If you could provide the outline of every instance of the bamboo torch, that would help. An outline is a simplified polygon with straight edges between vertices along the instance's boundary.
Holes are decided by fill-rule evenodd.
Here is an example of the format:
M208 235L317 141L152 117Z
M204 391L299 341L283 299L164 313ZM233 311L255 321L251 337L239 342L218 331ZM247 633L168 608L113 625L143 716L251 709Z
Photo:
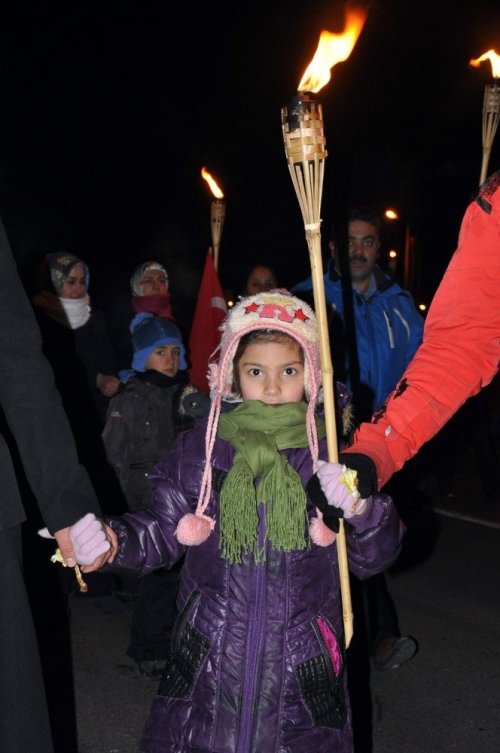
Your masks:
M211 174L203 166L201 172L202 177L206 180L211 190L214 197L211 203L211 223L212 245L212 250L215 269L218 270L218 264L220 243L225 216L225 209L224 194Z
M483 105L482 128L482 145L483 149L481 170L479 183L480 185L486 180L489 160L493 143L500 119L500 57L494 50L490 50L477 58L470 61L470 65L474 67L479 67L482 61L489 59L491 63L493 82L485 86Z
M282 126L285 150L290 173L303 217L311 267L315 310L317 317L329 461L338 462L338 452L335 413L333 371L329 340L321 251L320 212L324 174L325 159L327 155L323 126L322 107L313 97L330 79L330 70L335 64L348 58L366 21L366 11L352 9L347 11L345 29L341 35L322 30L317 50L299 85L297 94L288 107L281 108ZM337 546L346 648L350 643L353 633L353 620L346 546L345 531L342 518L336 540Z

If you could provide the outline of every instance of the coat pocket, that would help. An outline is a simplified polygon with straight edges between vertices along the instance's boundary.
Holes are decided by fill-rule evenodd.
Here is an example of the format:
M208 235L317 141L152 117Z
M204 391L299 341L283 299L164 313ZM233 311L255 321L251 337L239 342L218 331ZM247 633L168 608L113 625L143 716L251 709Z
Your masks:
M344 670L345 662L343 652L333 631L328 622L323 618L319 616L313 621L313 627L317 637L321 650L320 654L307 660L296 666L296 670L303 700L309 711L314 723L318 726L327 727L335 729L343 729L346 721L347 713L344 684Z
M172 633L171 652L158 689L158 695L187 700L192 692L197 676L210 647L211 643L205 636L187 621L194 610L200 598L199 592L193 592L176 620Z

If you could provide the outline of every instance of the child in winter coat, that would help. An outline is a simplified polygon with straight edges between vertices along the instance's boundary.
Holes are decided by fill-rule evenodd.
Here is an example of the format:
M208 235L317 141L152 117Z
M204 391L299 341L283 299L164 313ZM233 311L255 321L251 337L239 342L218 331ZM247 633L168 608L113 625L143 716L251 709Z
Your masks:
M336 517L346 517L349 568L361 578L388 568L399 552L403 529L391 499L380 492L364 500L347 481L344 465L322 461L327 457L324 422L317 414L321 383L316 322L311 307L281 289L244 298L229 312L223 325L218 362L210 365L211 402L208 415L198 420L193 429L178 436L172 449L150 475L152 502L148 509L108 520L119 548L111 568L142 575L175 562L186 552L178 601L179 612L172 636L171 653L143 732L140 750L146 753L310 753L351 753L353 742L347 686L335 527ZM346 403L345 393L340 389L340 404Z
M150 502L148 475L156 463L171 447L182 421L178 410L179 398L186 381L187 364L181 334L175 324L167 319L143 312L136 315L130 325L133 349L132 370L128 372L125 388L111 400L102 436L108 460L119 478L130 511L145 508Z
M154 466L170 449L179 430L185 428L186 420L179 415L179 398L186 381L185 371L187 367L183 342L178 328L167 319L144 312L136 315L130 325L133 347L132 374L123 390L111 400L102 437L109 463L115 470L130 510L134 511L146 508L150 503L150 490L148 476ZM127 652L137 663L141 672L153 678L159 677L165 666L175 614L175 606L179 583L179 574L182 562L178 561L169 569L160 569L137 582L135 578L122 578L121 598L137 598L132 621L130 641Z

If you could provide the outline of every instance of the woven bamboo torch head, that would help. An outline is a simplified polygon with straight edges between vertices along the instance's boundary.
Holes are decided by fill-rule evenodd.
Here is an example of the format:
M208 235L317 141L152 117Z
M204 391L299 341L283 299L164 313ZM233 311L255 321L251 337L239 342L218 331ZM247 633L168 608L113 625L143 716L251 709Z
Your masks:
M288 161L294 164L317 160L324 160L327 156L326 143L324 134L322 108L321 104L316 101L311 92L300 92L293 99L288 106L283 107L281 111L285 151Z

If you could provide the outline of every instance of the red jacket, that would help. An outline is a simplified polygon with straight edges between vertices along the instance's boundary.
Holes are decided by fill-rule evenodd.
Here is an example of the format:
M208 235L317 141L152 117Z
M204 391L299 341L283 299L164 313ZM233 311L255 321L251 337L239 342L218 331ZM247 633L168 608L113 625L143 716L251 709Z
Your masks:
M363 423L355 434L353 446L344 451L366 454L375 462L379 488L417 452L423 444L434 436L467 399L491 382L497 372L500 358L500 170L482 185L476 198L467 208L460 230L458 245L432 302L424 328L423 342L385 405L373 418L371 424Z

